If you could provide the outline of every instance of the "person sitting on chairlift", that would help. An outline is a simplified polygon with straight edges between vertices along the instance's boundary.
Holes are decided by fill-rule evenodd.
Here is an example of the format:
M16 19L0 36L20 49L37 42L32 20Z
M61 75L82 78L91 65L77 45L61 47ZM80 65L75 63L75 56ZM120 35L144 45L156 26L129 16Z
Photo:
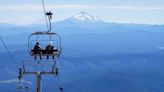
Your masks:
M52 55L53 60L54 58L54 52L53 54L54 47L52 42L50 42L46 47L46 51L47 59L49 59L49 55Z
M36 61L37 57L38 53L39 54L41 61L42 59L42 52L41 48L38 41L37 43L36 41L36 43L33 50L34 58Z

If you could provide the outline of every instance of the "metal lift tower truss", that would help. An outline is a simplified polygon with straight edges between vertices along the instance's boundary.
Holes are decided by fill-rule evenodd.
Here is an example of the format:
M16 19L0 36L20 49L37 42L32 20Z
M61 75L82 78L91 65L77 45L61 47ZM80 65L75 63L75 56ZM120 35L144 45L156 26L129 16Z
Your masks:
M58 68L56 66L56 61L46 62L36 61L38 62L23 62L22 60L22 76L27 75L36 75L36 85L37 89L36 87L36 92L42 92L42 75L49 75L58 76Z

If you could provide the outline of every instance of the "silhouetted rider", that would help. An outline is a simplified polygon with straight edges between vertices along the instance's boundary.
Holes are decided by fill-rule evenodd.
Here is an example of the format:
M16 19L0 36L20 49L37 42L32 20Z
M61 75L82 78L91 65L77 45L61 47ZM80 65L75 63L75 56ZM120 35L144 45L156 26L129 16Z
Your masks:
M54 58L54 52L53 54L54 47L52 42L50 42L46 47L46 51L47 59L49 59L49 55L52 55L53 60Z
M36 43L33 50L34 57L35 61L37 59L37 55L39 55L41 60L42 60L42 50L39 44L39 42L36 42Z

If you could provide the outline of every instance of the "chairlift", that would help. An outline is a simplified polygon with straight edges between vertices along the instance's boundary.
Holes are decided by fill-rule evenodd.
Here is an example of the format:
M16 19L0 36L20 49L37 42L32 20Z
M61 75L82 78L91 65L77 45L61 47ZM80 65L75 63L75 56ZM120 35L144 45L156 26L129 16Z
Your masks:
M60 36L56 33L52 32L36 32L34 33L33 33L29 36L28 41L28 49L31 56L34 56L34 47L37 42L40 44L41 48L41 52L42 54L40 55L45 56L47 55L46 49L45 49L48 43L49 44L50 42L53 43L54 49L52 50L52 54L49 55L54 55L55 57L57 56L58 58L61 52L61 40Z
M51 50L51 53L48 53L48 57L50 55L52 55L54 59L54 57L59 57L61 52L61 38L57 33L51 32L51 21L53 13L50 11L46 13L45 13L48 17L49 24L49 28L48 31L39 32L35 32L30 35L28 39L28 49L31 56L38 55L43 56L47 55L47 50L46 49L47 44L51 43L50 42L54 44L51 46L55 47ZM41 50L39 50L39 54L36 54L34 48L34 47L36 43L39 43L41 47Z

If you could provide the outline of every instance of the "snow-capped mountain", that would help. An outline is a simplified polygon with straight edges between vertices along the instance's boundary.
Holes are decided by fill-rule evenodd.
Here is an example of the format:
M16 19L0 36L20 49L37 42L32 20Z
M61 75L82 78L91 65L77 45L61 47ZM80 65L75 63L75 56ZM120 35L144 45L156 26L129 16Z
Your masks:
M80 30L84 30L87 28L88 29L96 29L105 28L109 26L109 23L104 22L104 21L97 17L92 15L93 14L91 14L87 12L81 11L83 12L80 12L76 14L75 15L61 21L55 22L57 23L52 24L53 27L54 25L57 30L66 30L62 28L66 28L67 30L71 29L69 30L73 30L77 28L83 28ZM83 29L84 27L85 29Z
M101 20L101 19L97 17L92 15L93 14L91 14L87 12L84 11L80 12L77 14L73 16L66 20L80 21L83 22L103 22L103 20Z
M99 18L94 16L87 12L83 12L85 11L78 13L78 14L73 16L72 18L83 21L103 21Z

